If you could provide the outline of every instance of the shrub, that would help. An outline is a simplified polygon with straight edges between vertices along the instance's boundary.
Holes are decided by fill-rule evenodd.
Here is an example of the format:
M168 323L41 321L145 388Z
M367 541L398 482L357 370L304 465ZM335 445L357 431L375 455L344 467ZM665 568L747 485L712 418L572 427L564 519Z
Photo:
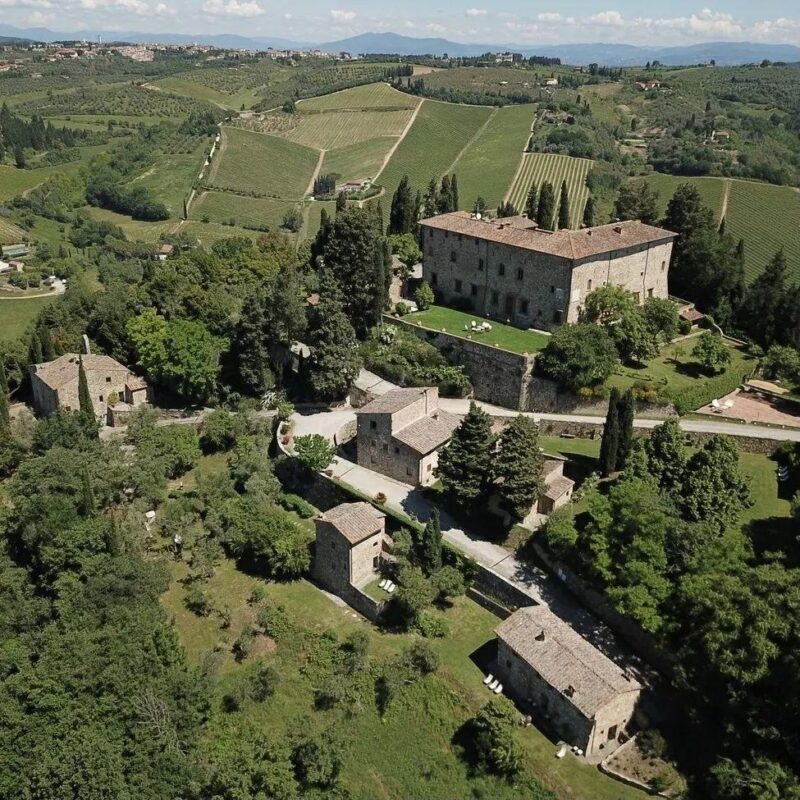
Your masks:
M401 301L395 304L394 311L398 317L402 317L410 313L410 307L405 303Z
M706 405L716 398L724 397L739 387L747 378L747 374L742 374L730 370L715 377L703 380L690 387L684 388L677 394L670 393L670 398L674 404L677 413L682 415Z
M417 640L404 651L402 658L404 666L420 675L424 675L433 673L437 671L440 664L440 660L438 655L429 643L423 640Z
M295 494L289 493L279 495L278 500L279 504L286 510L295 512L304 519L311 519L317 515L317 509L303 498Z
M257 624L264 632L269 637L277 641L286 635L289 631L291 627L289 616L284 606L265 601L259 607L256 617Z
M257 585L251 592L248 599L248 604L253 605L258 605L265 599L267 595L265 587L261 585Z
M692 324L689 320L681 319L678 324L678 329L680 334L685 336L691 333L692 328Z
M314 472L320 472L326 469L335 458L336 450L335 446L324 437L319 434L313 434L296 438L294 443L298 459L306 468Z
M426 310L433 304L435 299L433 290L427 282L423 281L418 288L415 294L415 298L417 305L420 310Z
M387 496L382 492L378 492L374 498L374 502L380 505L384 505L387 501Z
M198 585L192 585L188 591L185 600L185 604L188 609L198 616L203 617L209 616L212 610L212 606L210 600Z
M232 649L235 659L239 662L243 661L250 655L255 638L255 634L251 628L245 628L233 644Z
M257 702L262 702L270 697L274 695L280 682L280 676L276 669L270 665L264 664L259 664L255 671L250 676L248 691L250 697Z
M445 638L449 633L449 626L445 619L430 612L424 611L419 616L417 623L417 628L422 636L426 638Z

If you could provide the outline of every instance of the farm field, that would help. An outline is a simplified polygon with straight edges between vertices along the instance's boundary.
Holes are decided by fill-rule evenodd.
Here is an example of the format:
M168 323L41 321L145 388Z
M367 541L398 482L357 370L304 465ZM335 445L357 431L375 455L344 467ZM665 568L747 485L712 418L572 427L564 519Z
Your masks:
M575 228L579 227L588 195L586 184L586 177L593 165L593 161L563 155L539 153L525 153L523 164L513 185L508 191L507 198L520 213L523 209L530 186L535 183L539 187L545 182L551 182L556 194L556 216L560 203L560 191L562 183L565 179L569 190L571 227Z
M691 183L698 191L704 204L713 209L718 217L722 206L725 193L725 184L727 179L716 177L685 177L655 173L643 178L635 178L631 181L635 183L644 180L650 188L658 192L659 196L659 207L662 215L666 212L667 206L674 193L679 186L686 183Z
M502 201L515 175L531 132L535 109L533 105L514 105L497 109L477 139L460 158L455 168L458 178L461 210L472 210L475 201L479 196L484 198L489 208L496 208Z
M384 170L377 178L377 183L384 187L390 200L403 175L408 175L413 189L423 191L432 178L437 179L449 171L460 154L491 116L492 109L484 107L453 105L425 100L410 130L400 144ZM383 206L388 214L388 203Z
M328 151L325 155L321 173L326 174L337 174L341 182L363 178L373 178L379 172L388 153L397 141L397 137L379 137L362 142Z
M177 218L182 215L184 199L189 195L203 163L208 148L205 144L191 153L162 154L156 164L131 181L131 186L142 185L153 191L154 195L168 206L171 217Z
M205 223L195 220L180 223L179 232L184 233L197 239L201 246L210 247L218 241L235 236L243 236L255 240L262 233L239 227L233 227L216 222Z
M250 198L229 193L208 191L200 193L192 204L190 214L191 220L200 220L207 217L213 222L229 225L232 220L236 225L256 227L266 225L272 230L278 230L287 211L294 207L295 203L267 198Z
M0 299L0 341L10 341L16 339L24 333L26 329L42 308L52 302L57 296L44 296L36 298L14 299Z
M335 215L335 201L314 201L307 204L305 211L305 225L301 235L304 238L313 238L319 230L321 223L321 214L324 209L332 219Z
M293 142L310 147L329 150L369 140L378 137L397 137L401 135L411 118L414 111L408 110L362 111L358 112L348 111L313 114L300 114L298 125L279 135Z
M28 238L28 234L18 226L11 221L0 216L0 245L20 244Z
M300 101L297 106L301 112L316 111L352 110L389 109L414 109L420 102L419 98L408 95L393 88L385 83L374 83L343 90L322 96Z
M183 95L196 100L209 102L231 111L238 111L243 105L247 108L254 106L260 99L255 88L245 88L229 93L223 92L197 81L184 79L183 77L167 77L144 86L154 91L166 91L174 94Z
M134 220L128 216L105 209L90 207L87 212L95 219L107 221L122 228L127 238L132 241L138 241L148 243L158 242L161 235L171 230L176 224L176 220L167 220L154 222Z
M319 152L275 136L251 132L235 128L225 127L222 131L222 146L210 169L207 181L211 188L278 198L299 199L304 196L316 168L319 158Z

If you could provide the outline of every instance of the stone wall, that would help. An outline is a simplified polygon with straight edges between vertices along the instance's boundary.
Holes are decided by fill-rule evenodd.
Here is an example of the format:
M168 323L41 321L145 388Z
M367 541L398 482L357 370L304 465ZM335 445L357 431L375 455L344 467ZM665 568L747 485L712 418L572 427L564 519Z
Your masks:
M489 568L476 563L477 572L474 584L482 593L501 602L510 611L514 611L519 608L532 606L536 604L532 597L524 592L506 579Z

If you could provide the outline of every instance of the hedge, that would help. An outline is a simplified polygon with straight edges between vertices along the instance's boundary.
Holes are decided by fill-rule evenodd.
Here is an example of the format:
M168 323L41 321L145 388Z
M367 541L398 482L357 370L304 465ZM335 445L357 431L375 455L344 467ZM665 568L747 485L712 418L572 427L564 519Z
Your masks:
M672 394L672 400L678 414L682 415L708 405L712 400L726 396L735 390L749 377L749 373L741 373L729 370L712 378L706 379L687 389L683 389L678 393Z

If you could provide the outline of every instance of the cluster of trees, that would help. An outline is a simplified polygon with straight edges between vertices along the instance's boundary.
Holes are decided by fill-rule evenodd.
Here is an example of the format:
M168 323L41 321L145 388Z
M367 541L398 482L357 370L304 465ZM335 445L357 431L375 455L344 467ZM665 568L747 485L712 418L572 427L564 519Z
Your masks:
M469 411L453 434L452 439L440 454L438 473L447 498L453 508L469 513L484 505L493 493L513 518L522 519L529 514L542 489L542 458L539 446L538 427L527 417L519 416L506 426L498 437L493 436L490 416L472 402Z
M314 181L313 190L313 196L317 199L328 199L334 197L336 190L336 175L332 174L319 175Z

